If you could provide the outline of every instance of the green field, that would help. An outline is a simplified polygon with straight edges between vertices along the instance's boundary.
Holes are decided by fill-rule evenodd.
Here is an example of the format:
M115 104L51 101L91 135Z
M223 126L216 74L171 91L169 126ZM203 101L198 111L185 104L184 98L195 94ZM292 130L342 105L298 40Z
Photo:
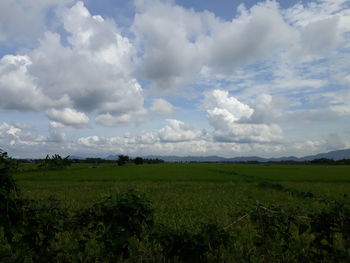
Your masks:
M103 164L98 168L92 169L88 164L75 164L66 170L54 171L45 171L31 170L32 165L24 165L15 176L18 185L24 195L32 199L45 199L50 196L60 199L65 207L77 209L86 207L107 195L115 196L130 189L137 189L146 195L152 202L155 209L156 221L162 223L176 227L184 224L194 226L201 222L219 222L223 224L228 224L246 209L255 205L257 201L266 205L280 205L284 207L298 207L306 213L315 212L323 208L323 204L319 199L337 200L343 198L345 194L350 193L350 166L302 165L224 164L187 164L154 164L118 166L114 164ZM317 198L307 198L302 195L307 192L311 193ZM277 184L288 190L277 189L269 186ZM266 182L270 183L265 188Z

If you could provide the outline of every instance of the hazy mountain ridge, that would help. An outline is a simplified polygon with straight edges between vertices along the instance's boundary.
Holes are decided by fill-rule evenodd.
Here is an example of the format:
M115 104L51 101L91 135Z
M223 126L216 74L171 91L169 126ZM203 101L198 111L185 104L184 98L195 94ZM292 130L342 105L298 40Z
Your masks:
M168 156L154 155L142 156L143 158L154 159L158 158L163 160L166 162L246 162L250 161L267 162L293 161L306 161L323 158L331 159L336 160L346 159L350 159L350 149L345 149L343 150L338 150L332 151L325 153L321 153L314 155L310 155L302 157L289 156L285 156L276 158L264 158L256 156L244 156L240 157L228 158L217 156L182 156L184 157L178 156L174 156L172 155ZM103 159L114 160L118 159L118 155L110 155Z

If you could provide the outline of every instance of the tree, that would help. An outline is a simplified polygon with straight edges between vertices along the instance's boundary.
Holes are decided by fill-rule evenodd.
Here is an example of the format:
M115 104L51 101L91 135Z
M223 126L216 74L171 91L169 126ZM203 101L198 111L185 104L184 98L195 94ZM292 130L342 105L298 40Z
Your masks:
M126 155L118 155L118 159L117 162L118 166L121 166L125 164L129 161L129 157Z
M3 152L0 148L0 173L3 174L7 174L15 172L18 168L18 162L10 157L8 156L7 152Z
M1 194L2 190L6 192L9 192L13 190L16 190L16 187L15 182L12 176L12 175L18 168L18 162L10 157L8 156L7 152L2 152L1 148L0 150L0 200L1 198Z
M143 164L143 158L139 157L137 157L134 159L134 163L137 165L139 165Z
M40 163L38 167L42 169L49 170L56 170L63 169L71 165L71 161L69 160L69 156L62 158L60 155L56 154L51 156L47 155L45 159Z

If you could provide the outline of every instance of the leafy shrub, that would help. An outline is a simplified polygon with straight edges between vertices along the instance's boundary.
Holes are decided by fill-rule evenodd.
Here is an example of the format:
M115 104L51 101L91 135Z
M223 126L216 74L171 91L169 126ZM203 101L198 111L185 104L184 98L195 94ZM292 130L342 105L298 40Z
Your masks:
M1 152L0 150L0 191L4 191L8 193L12 191L13 191L17 190L16 185L12 176L12 173L16 171L18 168L18 162L8 156L7 152Z
M168 260L173 261L179 260L181 262L207 262L207 255L212 254L217 260L220 255L220 249L228 246L232 240L229 233L217 224L202 224L200 230L196 233L194 233L189 229L184 226L177 229L172 229L162 225L154 234L154 238L162 245L164 255Z
M327 261L340 262L349 260L350 254L350 207L348 202L335 202L330 205L328 210L321 211L319 214L315 214L309 215L310 219L310 234L314 237L311 243L310 253L312 258L322 261Z
M7 152L2 152L0 155L0 218L0 227L3 227L2 235L6 238L8 237L12 237L12 225L17 223L21 221L22 214L21 209L23 204L22 200L18 198L18 191L14 180L11 173L17 169L17 164L12 158L8 157Z
M153 209L149 201L141 197L141 195L135 191L132 190L116 198L109 197L95 204L91 207L81 212L77 216L77 223L78 225L87 227L89 231L96 233L99 241L104 243L106 249L106 253L113 253L127 257L129 254L129 244L131 237L140 238L144 229L151 229L154 223L153 220Z

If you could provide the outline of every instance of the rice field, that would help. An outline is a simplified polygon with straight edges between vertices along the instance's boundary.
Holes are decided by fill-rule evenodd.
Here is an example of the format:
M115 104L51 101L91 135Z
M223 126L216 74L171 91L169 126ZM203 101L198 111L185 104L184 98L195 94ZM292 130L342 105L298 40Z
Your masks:
M96 169L87 164L74 164L68 169L57 171L42 171L33 169L33 165L23 165L20 171L15 176L18 186L26 197L33 199L45 199L51 196L62 201L63 205L68 208L75 209L83 208L108 195L117 195L131 189L135 189L141 192L153 202L157 222L173 226L188 225L195 226L202 222L219 222L223 224L229 224L233 219L258 202L268 205L278 205L286 207L297 207L308 213L322 209L324 205L318 199L338 200L350 193L350 166L302 165L232 164L205 164L183 163L175 164L168 163L164 164L151 164L118 166L114 164L102 164ZM303 195L309 193L318 198L308 198Z

